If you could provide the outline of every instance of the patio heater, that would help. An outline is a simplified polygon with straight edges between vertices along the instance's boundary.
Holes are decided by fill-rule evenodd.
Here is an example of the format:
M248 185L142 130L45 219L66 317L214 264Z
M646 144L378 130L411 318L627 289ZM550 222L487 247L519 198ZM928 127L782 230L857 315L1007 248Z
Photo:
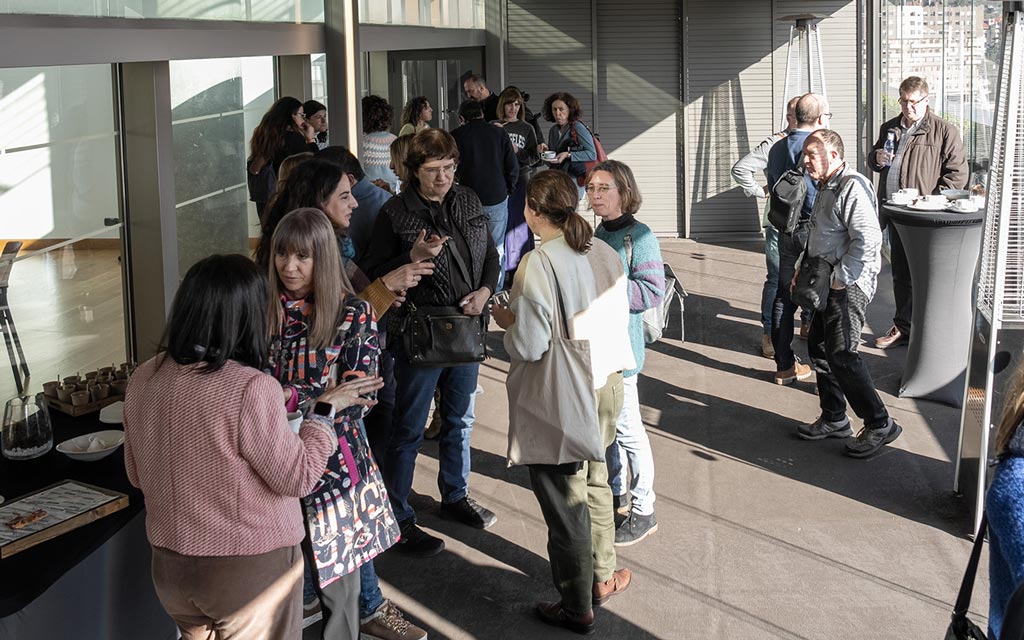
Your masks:
M991 163L988 175L981 258L976 283L973 335L962 415L953 491L962 492L972 505L975 531L980 522L989 475L989 462L994 456L994 431L999 421L1013 373L1024 360L1024 95L1024 1L1006 2L1001 30L1002 51L994 116Z
M780 18L780 22L790 22L785 81L780 112L781 130L785 130L787 125L786 116L786 104L793 96L811 92L827 96L825 76L820 37L819 21L826 16L807 12L805 14L791 15Z

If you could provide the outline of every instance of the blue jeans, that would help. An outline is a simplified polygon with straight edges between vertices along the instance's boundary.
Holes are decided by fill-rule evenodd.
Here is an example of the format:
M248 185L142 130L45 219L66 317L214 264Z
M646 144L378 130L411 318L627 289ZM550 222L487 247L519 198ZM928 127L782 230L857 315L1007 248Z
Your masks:
M484 205L483 210L487 217L487 222L488 228L498 253L501 266L497 287L497 291L501 291L503 286L506 261L505 258L505 237L508 220L508 197L501 202L494 205Z
M359 614L361 619L366 618L373 614L383 604L384 600L383 596L379 587L379 581L375 571L374 562L370 560L359 567L360 577Z
M777 229L768 224L765 228L765 250L766 276L761 299L761 320L764 334L771 335L773 306L778 286L780 257L779 250L779 233ZM811 321L811 311L801 308L801 324L809 325Z
M647 516L654 513L654 503L656 498L653 486L655 471L653 456L651 447L645 426L642 421L638 393L638 375L623 377L623 404L622 409L616 420L616 439L606 450L606 462L608 470L609 482L613 495L622 497L628 489L631 495L631 512ZM628 463L628 472L623 462L624 458Z
M395 365L396 391L393 432L387 448L386 459L382 472L398 522L404 524L416 521L416 515L409 502L417 455L423 440L424 428L435 389L440 389L442 425L439 440L439 462L438 487L443 503L455 503L467 495L470 469L470 436L473 423L475 396L479 367L476 363L441 368L412 366L403 354L396 354Z
M778 284L773 305L772 326L771 334L775 353L776 371L781 372L792 368L795 363L795 356L791 346L794 335L794 315L798 308L791 298L790 286L796 270L798 260L806 245L809 232L809 224L803 223L791 234L781 234L779 238L779 267Z

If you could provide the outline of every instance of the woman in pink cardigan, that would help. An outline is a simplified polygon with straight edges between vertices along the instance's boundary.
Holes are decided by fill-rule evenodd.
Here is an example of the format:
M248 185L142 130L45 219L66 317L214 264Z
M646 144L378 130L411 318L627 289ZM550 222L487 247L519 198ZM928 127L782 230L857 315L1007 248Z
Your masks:
M160 353L139 367L128 386L125 404L125 464L130 482L142 490L147 506L146 528L153 551L153 579L158 597L186 640L202 638L291 639L301 636L302 517L295 498L306 495L318 481L338 445L333 426L332 412L369 402L359 396L380 388L379 379L363 378L330 389L318 398L318 408L304 421L297 435L288 428L280 384L263 372L270 346L266 312L269 297L267 279L248 258L236 255L207 257L190 268L175 297Z

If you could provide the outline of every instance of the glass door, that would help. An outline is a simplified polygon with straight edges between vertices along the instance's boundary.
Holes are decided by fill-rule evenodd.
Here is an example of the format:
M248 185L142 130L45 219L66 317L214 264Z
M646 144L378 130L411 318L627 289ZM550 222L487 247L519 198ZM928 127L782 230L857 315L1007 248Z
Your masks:
M398 131L402 127L401 117L404 106L413 98L421 95L427 98L434 110L434 117L430 124L435 127L451 130L458 127L458 106L465 98L462 88L462 79L472 73L483 71L483 50L478 48L460 49L388 52L389 84L389 96L395 112L394 131Z

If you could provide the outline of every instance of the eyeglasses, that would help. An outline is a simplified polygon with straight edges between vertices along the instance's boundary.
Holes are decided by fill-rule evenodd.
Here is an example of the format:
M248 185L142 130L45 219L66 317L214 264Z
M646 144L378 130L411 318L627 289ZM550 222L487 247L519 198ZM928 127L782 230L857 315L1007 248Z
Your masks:
M617 189L617 185L598 185L588 184L585 188L586 193L591 194L595 192L602 195L606 194L610 189Z
M926 95L917 100L910 100L901 96L898 101L900 105L915 107L919 104L927 100L930 96Z
M822 115L829 118L830 120L833 116L834 115L830 112L829 112L822 114Z
M440 167L429 168L421 167L420 170L429 176L435 178L441 175L442 171L445 175L454 176L457 166L454 162Z

